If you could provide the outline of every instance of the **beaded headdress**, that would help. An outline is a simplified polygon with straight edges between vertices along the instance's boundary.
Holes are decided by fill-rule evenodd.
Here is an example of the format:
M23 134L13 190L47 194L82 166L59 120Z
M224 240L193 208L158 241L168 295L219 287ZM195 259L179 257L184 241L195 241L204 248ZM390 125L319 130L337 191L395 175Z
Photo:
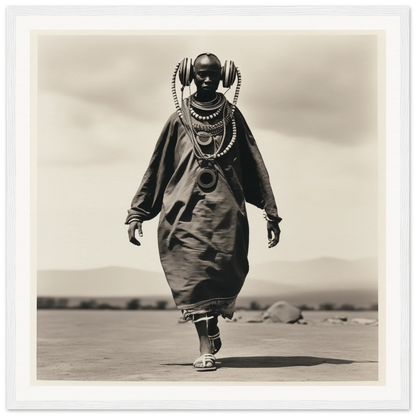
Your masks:
M234 118L234 114L239 94L241 83L241 73L232 61L226 61L224 67L222 67L223 85L229 85L227 92L231 87L233 81L237 76L237 84L232 104L228 102L223 94L217 92L214 99L208 102L202 102L196 101L190 90L188 100L184 99L183 94L185 86L189 87L192 79L193 68L191 59L186 58L176 65L172 79L172 93L176 111L193 145L194 154L199 161L202 169L198 176L198 184L202 189L206 189L215 185L216 179L216 173L208 166L212 166L215 159L225 155L231 148L235 142L236 138L236 123ZM211 153L206 153L204 148L213 142L213 136L222 136L222 139L218 147ZM181 106L179 103L176 90L176 79L178 72L182 86L181 89ZM228 145L225 147L226 127L231 122L232 126L232 137ZM195 60L200 56L205 55L211 55L216 56L212 54L205 53L198 56ZM221 120L213 122L221 116Z

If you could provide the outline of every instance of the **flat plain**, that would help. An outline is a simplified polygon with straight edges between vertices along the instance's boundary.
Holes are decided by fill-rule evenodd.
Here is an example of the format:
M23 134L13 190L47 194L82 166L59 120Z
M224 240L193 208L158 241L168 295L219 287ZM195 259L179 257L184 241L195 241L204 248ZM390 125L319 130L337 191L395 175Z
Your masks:
M378 326L352 324L351 320L357 317L377 319L377 312L304 311L303 315L309 324L247 323L247 319L259 316L259 312L243 311L237 314L241 318L234 322L219 320L223 346L217 354L217 371L196 372L191 363L199 356L197 335L192 323L179 323L180 311L39 310L37 316L37 381L65 381L184 382L254 382L258 383L279 382L365 382L378 380ZM346 324L327 324L322 320L336 315L348 317Z

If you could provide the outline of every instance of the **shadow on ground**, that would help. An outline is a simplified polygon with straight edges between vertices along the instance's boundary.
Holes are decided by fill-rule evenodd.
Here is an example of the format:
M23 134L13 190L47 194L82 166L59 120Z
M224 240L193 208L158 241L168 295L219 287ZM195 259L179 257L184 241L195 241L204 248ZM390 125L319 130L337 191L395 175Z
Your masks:
M338 359L304 356L291 356L287 357L279 356L255 356L251 357L228 357L217 359L217 367L238 368L278 368L285 367L308 366L315 366L325 364L330 364L341 365L363 363L377 363L377 361L358 361ZM161 365L174 366L189 366L189 363L171 363L167 364L163 364Z

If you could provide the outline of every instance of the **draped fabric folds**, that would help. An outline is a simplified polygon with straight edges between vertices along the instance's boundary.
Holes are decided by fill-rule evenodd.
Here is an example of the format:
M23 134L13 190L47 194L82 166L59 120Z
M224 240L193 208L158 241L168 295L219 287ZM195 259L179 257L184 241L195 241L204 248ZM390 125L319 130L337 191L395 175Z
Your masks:
M215 167L218 177L216 185L211 191L202 191L195 180L201 168L200 163L194 154L192 143L176 113L171 116L164 127L157 143L148 168L128 210L126 224L132 220L147 221L160 214L158 230L158 244L161 263L178 309L182 310L186 319L193 313L212 312L229 318L233 315L236 298L242 287L249 269L248 260L249 230L245 205L246 201L266 211L268 217L275 222L280 221L266 168L253 136L242 114L236 108L235 115L237 138L229 152L215 161ZM230 124L226 131L224 147L230 142L232 133ZM213 140L217 145L223 137L218 137Z

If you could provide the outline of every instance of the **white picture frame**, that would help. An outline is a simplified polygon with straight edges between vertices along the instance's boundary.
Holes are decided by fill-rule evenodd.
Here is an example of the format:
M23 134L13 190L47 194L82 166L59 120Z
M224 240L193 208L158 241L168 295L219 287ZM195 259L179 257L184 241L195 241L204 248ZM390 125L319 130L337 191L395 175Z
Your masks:
M40 3L12 2L3 6L3 20L5 24L5 111L3 115L6 125L4 139L6 165L6 234L3 292L5 344L3 358L6 365L3 374L5 391L3 408L6 414L219 414L371 414L408 415L414 410L414 79L414 11L411 4L404 2L383 2L379 4L360 2L332 3L268 2L196 3L130 2L109 5L105 3L74 2ZM384 386L259 386L172 385L126 385L108 382L104 385L70 385L57 382L46 385L33 385L29 376L37 359L30 347L37 332L32 298L36 293L29 283L37 264L30 247L37 243L29 237L37 230L30 211L31 202L30 180L34 167L30 162L31 129L37 116L31 110L31 54L35 53L31 47L31 34L35 31L66 30L70 31L135 30L138 24L148 30L159 30L177 27L208 30L215 16L216 29L239 30L258 27L282 30L372 30L384 32L386 41L386 206L386 312L385 316L386 382Z

